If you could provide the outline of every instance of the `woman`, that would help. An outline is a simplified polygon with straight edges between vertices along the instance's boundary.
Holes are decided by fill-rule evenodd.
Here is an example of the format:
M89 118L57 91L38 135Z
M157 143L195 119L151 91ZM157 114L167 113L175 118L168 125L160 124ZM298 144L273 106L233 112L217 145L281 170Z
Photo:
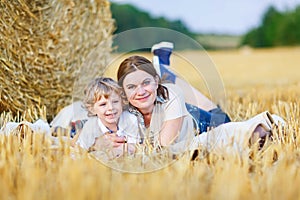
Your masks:
M142 143L146 140L152 144L156 148L162 146L171 148L175 152L182 152L195 135L195 130L197 127L193 120L192 116L187 111L183 94L181 90L175 85L171 83L161 84L160 78L157 73L151 62L145 58L140 56L133 56L124 60L119 67L117 75L119 85L123 87L126 96L129 103L129 111L135 114L138 118L140 133L140 143Z
M219 139L221 145L229 145L232 137L239 136L238 145L242 145L244 141L248 141L253 138L255 132L257 132L259 138L263 138L269 135L273 124L283 119L280 118L275 121L271 115L267 112L262 113L247 121L243 122L230 122L219 126L213 130L197 136L198 127L193 118L186 109L184 96L182 91L174 84L170 83L162 84L160 78L151 62L147 59L141 56L131 56L123 61L119 66L117 76L119 85L123 87L125 93L129 104L129 111L137 116L140 132L140 143L146 143L145 140L155 147L169 147L172 153L179 153L184 151L188 148L195 149L202 145L209 147Z

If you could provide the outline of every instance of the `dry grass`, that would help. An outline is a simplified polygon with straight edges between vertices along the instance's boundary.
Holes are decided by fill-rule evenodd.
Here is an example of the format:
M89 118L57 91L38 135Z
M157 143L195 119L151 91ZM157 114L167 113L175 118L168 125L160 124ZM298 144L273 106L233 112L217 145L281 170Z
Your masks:
M14 113L21 112L34 106L37 109L43 106L47 106L47 114L50 118L62 108L71 102L73 98L78 98L79 94L83 87L81 84L86 85L89 76L82 76L78 77L78 74L88 71L93 75L100 74L105 65L110 53L111 43L111 36L114 29L113 19L111 17L109 2L105 0L97 0L93 1L85 0L78 1L64 0L13 0L11 1L0 1L0 67L0 112L6 111L10 111ZM91 49L97 49L97 55L90 55ZM85 60L93 60L93 63L89 63ZM73 88L76 80L78 84Z
M57 149L50 149L47 140L38 135L21 143L19 138L15 136L6 137L0 136L0 186L1 190L0 199L157 199L298 199L300 195L298 187L300 180L299 172L300 160L299 148L300 140L298 136L300 132L299 123L300 114L298 70L299 62L299 48L285 49L255 50L247 51L209 52L224 81L226 93L226 108L234 121L246 119L262 111L267 110L280 115L287 121L287 125L283 131L276 131L276 141L260 151L251 148L248 153L240 154L234 151L230 153L205 154L191 163L188 154L171 165L161 170L143 174L130 174L117 171L103 165L84 152L68 148L68 143ZM2 113L1 122L14 119L9 113ZM37 111L44 113L44 109ZM33 111L27 115L34 115ZM197 51L190 54L196 55Z

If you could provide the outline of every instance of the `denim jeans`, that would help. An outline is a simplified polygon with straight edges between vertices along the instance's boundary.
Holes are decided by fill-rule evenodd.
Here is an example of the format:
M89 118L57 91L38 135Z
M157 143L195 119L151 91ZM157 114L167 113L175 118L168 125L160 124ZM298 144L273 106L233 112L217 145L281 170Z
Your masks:
M216 127L220 125L231 121L228 115L222 111L219 107L214 109L210 111L206 111L193 105L189 104L186 103L186 107L188 111L192 116L195 120L197 124L199 133L200 134L203 132L205 132L210 128Z

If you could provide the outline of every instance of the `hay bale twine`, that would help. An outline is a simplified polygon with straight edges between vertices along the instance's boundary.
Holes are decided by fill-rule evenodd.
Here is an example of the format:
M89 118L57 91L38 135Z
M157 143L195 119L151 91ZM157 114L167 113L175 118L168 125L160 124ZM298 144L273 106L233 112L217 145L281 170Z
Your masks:
M80 98L83 93L83 88L91 78L97 75L101 75L111 51L112 41L112 34L114 30L114 22L111 16L110 5L107 0L80 0L76 1L68 0L12 0L8 1L0 1L0 64L0 94L1 98L0 105L0 112L5 111L10 111L14 113L20 112L33 107L39 108L43 106L47 106L47 116L51 118L54 115L63 107L72 102L73 98ZM89 53L97 48L97 53L92 55Z

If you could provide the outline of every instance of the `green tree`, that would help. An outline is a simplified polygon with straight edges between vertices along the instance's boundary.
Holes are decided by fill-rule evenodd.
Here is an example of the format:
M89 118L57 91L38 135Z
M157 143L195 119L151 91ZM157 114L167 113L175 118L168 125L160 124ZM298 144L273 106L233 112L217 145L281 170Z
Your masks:
M251 30L246 34L244 36L242 40L241 45L249 45L255 47L269 47L281 45L300 45L300 5L295 9L291 11L281 12L277 11L275 7L271 6L266 12L263 17L262 22L260 26Z
M191 32L181 20L170 21L163 17L154 18L146 12L140 10L133 6L129 4L123 4L111 3L111 8L112 16L116 21L116 33L122 32L130 29L144 27L157 27L168 28L173 30L178 31L189 36L193 37L196 35L195 34Z
M181 20L170 21L163 17L159 17L155 18L146 12L140 10L133 6L129 4L123 4L111 3L111 8L112 16L115 20L116 26L115 34L121 33L121 32L129 30L136 28L150 27L154 27L165 28L173 30L186 35L194 39L196 38L196 34L192 33L185 25ZM153 41L157 42L163 40L169 40L171 36L167 35L163 35L159 32L157 33L150 34L145 37L144 35L137 35L135 34L127 36L126 40L120 40L116 41L119 51L133 50L137 47L141 47L140 43L146 39L149 41ZM176 49L188 48L186 42L176 41ZM149 49L141 49L144 50L149 51Z
M283 19L283 15L278 11L277 11L275 7L271 6L264 15L261 28L261 33L260 37L262 37L262 43L261 45L266 47L270 47L275 45L279 34L279 25L282 23Z
M300 6L298 6L295 10L287 13L283 23L282 24L280 28L279 39L279 44L282 45L299 45L300 43L300 26L299 28L300 20Z

